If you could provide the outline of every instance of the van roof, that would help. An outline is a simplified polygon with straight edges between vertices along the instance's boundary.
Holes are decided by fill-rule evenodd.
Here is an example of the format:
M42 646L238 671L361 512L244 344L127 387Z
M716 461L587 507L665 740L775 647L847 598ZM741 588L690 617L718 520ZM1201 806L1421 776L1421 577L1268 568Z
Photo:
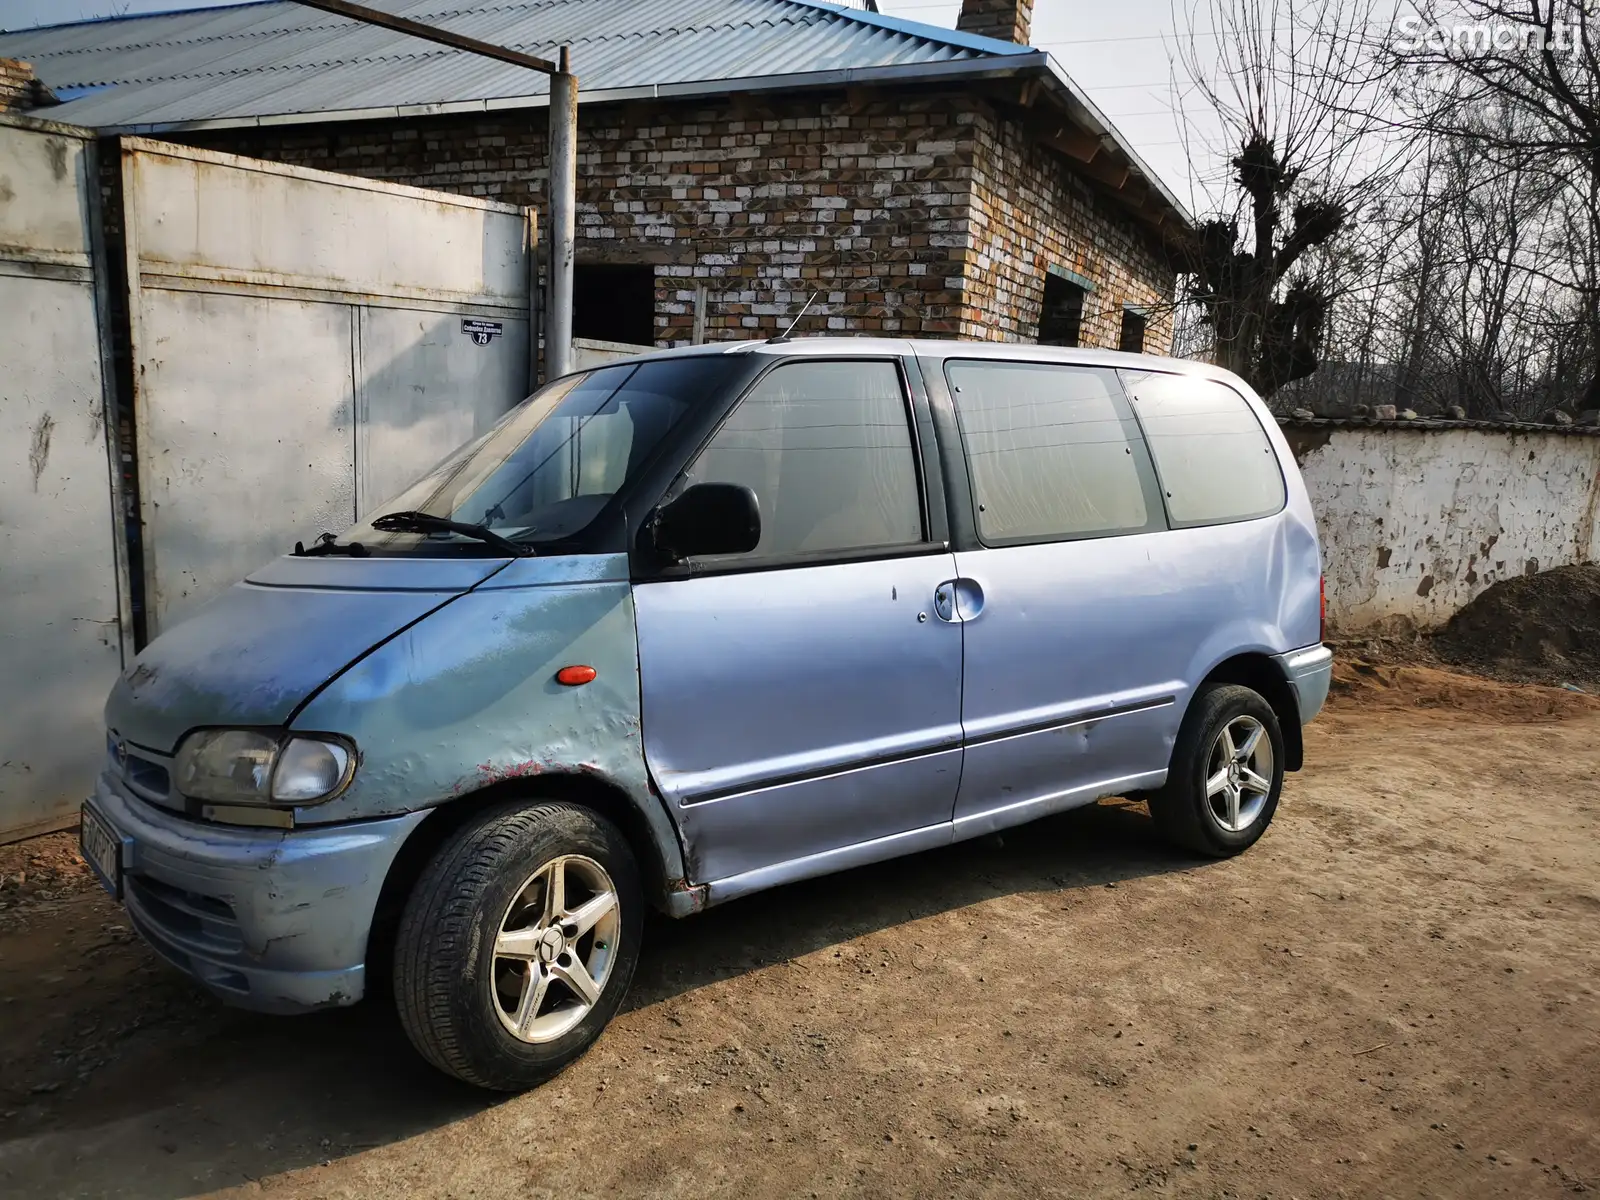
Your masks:
M879 355L912 355L924 359L986 359L1067 364L1177 372L1227 380L1233 386L1244 386L1231 372L1202 361L1091 348L1047 346L1027 343L936 339L884 338L846 336L796 336L787 340L755 340L710 343L645 353L638 358L647 359L713 354L754 354L800 356Z

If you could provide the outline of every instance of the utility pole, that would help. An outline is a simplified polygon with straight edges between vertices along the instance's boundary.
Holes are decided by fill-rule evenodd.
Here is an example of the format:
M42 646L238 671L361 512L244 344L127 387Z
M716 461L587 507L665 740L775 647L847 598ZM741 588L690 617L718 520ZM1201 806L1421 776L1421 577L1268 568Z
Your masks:
M549 113L549 223L550 255L549 272L550 300L545 343L546 379L556 378L571 371L573 316L572 312L575 242L575 202L577 155L577 78L570 73L568 47L560 48L558 71L552 74Z
M548 220L550 244L548 301L546 315L546 378L554 378L571 370L573 276L575 245L575 213L578 81L570 71L569 47L562 46L554 62L344 0L296 0L302 5L546 74L550 77ZM536 337L531 320L538 303L530 290L530 340Z

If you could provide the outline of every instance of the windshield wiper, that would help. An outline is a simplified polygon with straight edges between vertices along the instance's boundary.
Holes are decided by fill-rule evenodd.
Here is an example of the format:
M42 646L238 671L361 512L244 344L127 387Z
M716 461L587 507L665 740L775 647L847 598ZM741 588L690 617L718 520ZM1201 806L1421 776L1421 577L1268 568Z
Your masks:
M309 549L305 548L301 542L296 542L293 555L303 557L320 556L332 554L343 554L356 558L367 557L369 553L363 543L353 542L342 545L336 542L334 533L325 532L320 535Z
M531 556L535 553L532 547L512 541L483 525L456 521L419 511L404 511L382 515L370 522L372 528L382 532L429 534L436 533L454 533L482 542L511 556Z

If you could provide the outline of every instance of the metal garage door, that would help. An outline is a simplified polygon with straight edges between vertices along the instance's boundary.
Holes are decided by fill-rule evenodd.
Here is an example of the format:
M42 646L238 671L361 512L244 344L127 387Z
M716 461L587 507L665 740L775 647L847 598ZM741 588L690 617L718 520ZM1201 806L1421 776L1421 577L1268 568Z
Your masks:
M103 754L101 705L121 665L123 648L108 442L100 299L92 215L93 143L75 130L14 117L0 119L0 837L58 827L75 813Z
M342 530L463 441L482 431L529 391L528 311L530 222L517 207L138 139L122 141L122 194L130 299L143 543L143 597L147 635L153 637L203 601L301 540Z

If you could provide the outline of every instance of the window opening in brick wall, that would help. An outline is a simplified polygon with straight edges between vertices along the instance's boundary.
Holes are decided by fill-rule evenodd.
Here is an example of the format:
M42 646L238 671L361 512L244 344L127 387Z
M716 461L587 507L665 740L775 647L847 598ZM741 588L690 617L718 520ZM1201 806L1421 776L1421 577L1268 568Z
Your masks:
M573 337L648 346L655 343L655 272L652 266L579 264L574 269Z
M1043 306L1040 320L1038 342L1042 345L1075 347L1080 344L1084 306L1087 293L1086 289L1054 273L1045 275Z
M1125 308L1122 317L1118 348L1122 351L1134 353L1142 353L1144 349L1147 320L1145 314L1135 309Z

